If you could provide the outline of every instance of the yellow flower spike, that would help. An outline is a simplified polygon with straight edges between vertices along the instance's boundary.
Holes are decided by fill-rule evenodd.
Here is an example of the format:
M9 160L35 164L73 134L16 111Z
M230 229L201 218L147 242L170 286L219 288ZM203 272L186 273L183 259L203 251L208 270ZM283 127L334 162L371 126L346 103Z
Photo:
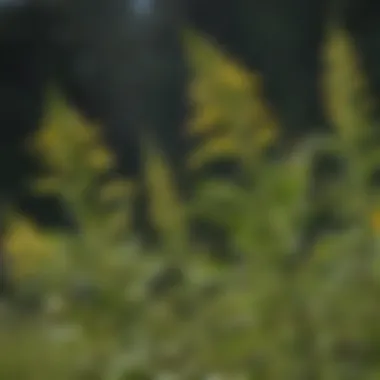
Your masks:
M228 85L231 89L244 90L248 87L248 82L250 84L249 80L242 70L239 70L233 66L229 64L225 64L227 65L223 65L220 71L221 75L220 76L224 84Z
M46 237L44 237L36 227L36 226L26 219L16 215L12 224L6 240L6 248L8 252L10 252L15 262L15 269L18 275L20 275L32 272L38 267L40 260L50 256L55 250L54 242Z
M210 104L206 107L203 107L198 113L192 121L191 126L190 133L195 134L203 132L207 132L213 129L218 122L220 121L221 117L221 111L216 104Z
M90 167L97 171L102 171L111 169L114 165L114 158L106 149L102 148L99 148L89 152L88 157L88 162L90 166Z
M208 162L211 159L219 157L223 157L236 156L238 152L238 148L234 140L228 136L218 138L206 143L193 152L189 159L189 167L194 170L200 168L203 164Z

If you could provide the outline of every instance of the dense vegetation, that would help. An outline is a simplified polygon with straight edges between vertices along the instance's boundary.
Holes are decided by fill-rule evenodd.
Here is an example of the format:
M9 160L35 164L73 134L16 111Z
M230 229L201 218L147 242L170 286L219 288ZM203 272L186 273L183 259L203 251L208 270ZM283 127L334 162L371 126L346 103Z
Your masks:
M360 75L347 38L335 32L326 48L326 99L340 134L351 146L349 175L336 187L335 205L350 223L344 231L332 232L318 242L313 257L296 271L285 270L283 258L297 237L297 216L302 206L305 174L302 160L271 168L259 161L257 152L275 135L276 126L260 99L260 77L252 78L199 38L192 36L188 37L189 57L197 74L191 90L196 106L196 115L189 122L189 133L200 133L220 127L221 137L207 142L191 159L190 165L200 165L214 155L237 155L248 169L260 174L260 183L248 191L243 191L228 183L207 183L200 189L199 197L193 206L229 224L233 237L246 255L244 266L220 266L200 254L187 243L181 208L176 202L165 165L159 165L155 153L147 170L152 186L152 215L166 235L167 246L163 251L152 255L142 254L137 245L119 238L125 229L124 211L129 209L125 196L132 188L131 184L120 182L96 188L92 185L98 173L112 166L112 159L83 121L52 94L49 99L44 126L34 146L52 165L52 177L37 181L37 191L58 191L81 222L81 236L47 235L16 213L11 216L12 230L8 240L20 286L14 310L0 310L0 378L5 379L100 379L104 380L139 379L327 379L377 379L380 374L380 330L379 326L380 263L377 250L380 222L376 193L368 191L367 176L377 158L375 152L360 151L354 143L367 125L366 110L369 106L362 95L366 83ZM157 273L166 270L166 285L157 280ZM116 201L121 203L116 213L109 205Z

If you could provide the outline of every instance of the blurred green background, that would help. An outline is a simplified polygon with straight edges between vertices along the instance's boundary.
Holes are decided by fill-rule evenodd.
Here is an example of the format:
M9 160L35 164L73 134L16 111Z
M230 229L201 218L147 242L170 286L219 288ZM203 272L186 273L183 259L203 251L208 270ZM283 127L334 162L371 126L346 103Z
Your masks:
M106 380L147 379L293 379L380 379L380 267L378 241L380 218L377 195L366 187L366 176L379 158L377 152L364 152L351 148L349 177L338 185L337 207L346 218L353 221L345 231L326 235L318 242L312 259L296 272L285 270L282 264L284 252L289 252L297 237L297 217L302 208L304 177L302 163L284 163L283 167L267 167L257 159L257 152L275 136L277 127L261 97L260 76L248 73L199 36L189 32L185 37L189 58L196 74L190 90L196 107L194 116L188 123L189 133L202 133L219 128L223 131L218 139L208 141L191 157L190 164L197 167L217 155L236 155L249 167L262 168L261 184L250 191L243 191L227 183L210 183L201 191L196 205L226 222L238 244L247 257L243 266L220 266L203 255L192 254L195 248L188 245L183 237L182 211L170 186L170 176L153 151L148 170L152 192L152 216L166 235L167 247L158 254L142 254L138 246L119 241L123 231L131 184L116 181L94 190L90 200L83 195L83 189L89 188L98 174L112 165L112 158L102 145L96 129L89 126L55 96L51 95L42 129L32 146L52 164L53 176L36 181L37 191L58 191L80 221L83 232L80 237L46 234L21 215L13 213L11 219L12 228L7 241L21 289L16 310L2 310L0 314L0 379L102 379ZM353 142L368 125L367 114L370 104L365 95L365 81L360 73L349 39L339 30L330 35L325 51L326 73L324 80L326 104L342 138ZM175 263L171 276L172 286L152 283L158 274ZM109 205L115 201L121 202L116 213ZM43 307L36 312L35 303L42 303Z

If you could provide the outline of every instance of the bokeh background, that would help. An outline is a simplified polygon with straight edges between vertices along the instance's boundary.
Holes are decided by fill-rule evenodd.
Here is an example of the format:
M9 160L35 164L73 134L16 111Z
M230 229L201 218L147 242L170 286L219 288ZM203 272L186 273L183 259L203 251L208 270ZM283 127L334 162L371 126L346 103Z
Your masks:
M305 176L301 162L269 167L260 162L258 152L276 135L277 124L262 100L260 76L248 72L200 36L188 30L184 38L195 76L190 89L196 112L188 123L189 133L202 134L217 130L219 136L208 140L192 155L189 164L197 167L218 156L237 156L250 169L261 172L261 185L244 191L229 183L206 183L194 206L225 222L247 258L243 266L222 265L194 252L195 248L186 243L181 207L176 200L167 168L153 148L147 170L151 182L152 216L166 236L166 246L161 252L141 253L138 245L120 240L127 222L124 218L133 184L121 181L109 183L100 188L93 185L97 175L112 166L112 156L101 143L97 130L64 104L54 89L49 96L44 123L32 146L36 153L43 154L52 167L52 176L36 180L35 191L59 193L80 222L82 233L78 236L46 233L16 212L10 215L11 230L7 242L20 288L14 308L0 311L0 379L100 379L105 380L170 379L295 379L378 379L380 375L380 267L378 241L380 230L380 205L376 191L369 191L366 180L380 154L352 149L349 159L350 175L337 185L336 206L350 223L343 231L328 233L319 240L312 258L295 272L283 268L283 255L297 238L297 216L302 205ZM337 30L331 32L325 48L326 75L324 79L326 104L341 136L348 141L355 141L368 126L367 115L370 105L366 92L366 83L360 72L349 38ZM109 205L119 201L117 211ZM82 190L92 188L91 197Z

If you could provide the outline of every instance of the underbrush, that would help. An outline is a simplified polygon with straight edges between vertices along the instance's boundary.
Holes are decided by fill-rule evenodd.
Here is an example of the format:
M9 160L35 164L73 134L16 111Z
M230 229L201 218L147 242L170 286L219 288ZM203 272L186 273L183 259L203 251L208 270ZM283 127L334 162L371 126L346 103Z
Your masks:
M110 183L101 188L93 188L96 175L112 166L112 158L99 143L98 135L61 103L52 101L36 146L37 151L46 155L54 170L52 176L36 183L39 191L57 191L80 222L81 234L74 236L60 234L48 235L18 215L13 215L11 232L8 242L20 287L12 311L5 308L0 312L0 377L4 379L100 379L104 380L171 379L377 379L380 374L378 359L380 352L379 303L380 283L378 195L368 187L367 177L378 160L377 153L361 151L354 147L366 125L365 106L354 106L357 93L362 85L344 36L335 35L325 55L330 68L326 81L328 103L342 139L348 143L349 174L337 184L336 208L350 222L345 230L329 232L318 241L311 258L296 270L290 271L283 264L299 236L299 216L305 201L306 162L301 160L270 166L260 162L258 152L275 134L275 124L265 112L258 97L260 82L233 66L208 45L192 37L189 46L197 76L191 90L199 109L189 127L194 134L217 128L226 128L223 138L209 142L192 157L190 164L196 166L217 155L236 154L249 173L254 172L259 178L254 187L243 190L230 183L205 181L192 208L197 208L228 224L232 238L244 254L243 263L228 266L215 263L186 241L185 211L176 201L167 169L154 154L148 168L152 191L152 216L166 237L165 247L158 252L143 252L132 236L127 236L129 199L134 185L122 181Z

